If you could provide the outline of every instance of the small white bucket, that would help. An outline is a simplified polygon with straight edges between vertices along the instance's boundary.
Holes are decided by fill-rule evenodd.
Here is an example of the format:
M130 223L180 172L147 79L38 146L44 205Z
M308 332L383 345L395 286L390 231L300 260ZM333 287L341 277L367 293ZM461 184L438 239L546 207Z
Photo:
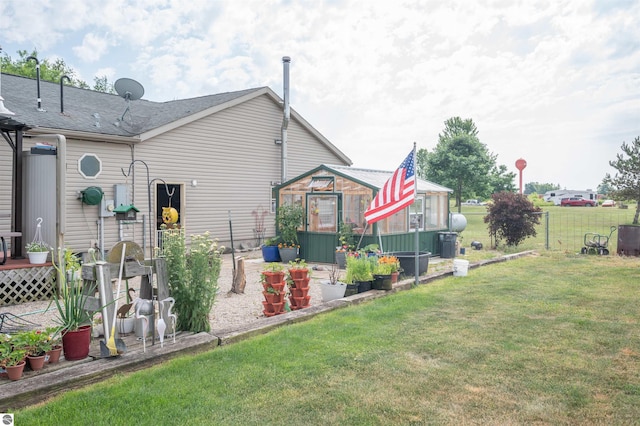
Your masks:
M453 264L453 276L467 276L468 269L469 265L469 261L468 260L458 259L454 259Z

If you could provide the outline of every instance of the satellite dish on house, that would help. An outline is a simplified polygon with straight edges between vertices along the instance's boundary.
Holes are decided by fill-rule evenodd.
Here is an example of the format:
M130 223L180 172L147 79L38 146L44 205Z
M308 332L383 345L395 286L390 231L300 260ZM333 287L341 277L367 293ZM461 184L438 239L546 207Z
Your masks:
M138 82L132 79L126 78L119 78L114 84L114 88L118 94L120 96L127 100L127 101L140 99L144 94L144 89L142 85Z
M121 117L114 123L118 128L122 124L126 124L124 120L126 113L129 112L131 121L128 126L134 127L133 119L130 108L130 101L140 99L144 94L144 88L140 83L132 79L126 78L120 78L114 82L114 88L118 94L120 96L126 100L127 106ZM128 131L124 127L123 130Z

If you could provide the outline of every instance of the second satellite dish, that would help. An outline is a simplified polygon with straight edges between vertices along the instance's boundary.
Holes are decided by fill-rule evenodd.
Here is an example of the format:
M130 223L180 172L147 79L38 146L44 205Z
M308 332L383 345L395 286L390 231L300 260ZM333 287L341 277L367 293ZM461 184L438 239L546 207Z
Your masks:
M140 99L144 94L144 89L142 85L138 82L132 79L126 78L121 78L116 80L114 84L114 88L118 94L120 96L127 100L127 101Z

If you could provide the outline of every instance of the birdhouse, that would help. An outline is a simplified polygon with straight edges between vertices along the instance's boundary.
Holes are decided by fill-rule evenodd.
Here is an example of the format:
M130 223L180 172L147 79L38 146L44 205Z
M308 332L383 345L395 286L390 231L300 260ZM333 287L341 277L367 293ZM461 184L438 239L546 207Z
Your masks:
M113 210L116 215L116 220L135 221L137 217L137 213L140 210L132 204L129 205L121 205Z

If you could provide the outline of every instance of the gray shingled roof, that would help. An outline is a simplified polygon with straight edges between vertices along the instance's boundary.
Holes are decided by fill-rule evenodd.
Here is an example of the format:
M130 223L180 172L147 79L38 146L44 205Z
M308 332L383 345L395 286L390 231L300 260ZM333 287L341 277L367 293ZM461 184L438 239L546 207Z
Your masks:
M353 168L353 167L338 165L325 165L324 166L329 169L367 184L379 189L382 188L389 178L393 175L394 171L386 171L367 169ZM453 192L453 190L429 181L418 178L417 181L417 192Z
M64 115L60 113L60 84L40 80L41 105L46 112L37 111L37 80L28 78L6 74L2 74L1 88L5 106L16 114L12 119L23 123L32 128L40 127L118 136L135 136L212 107L217 106L264 88L255 88L194 98L162 102L153 102L142 99L129 102L117 95L64 85L63 92Z

